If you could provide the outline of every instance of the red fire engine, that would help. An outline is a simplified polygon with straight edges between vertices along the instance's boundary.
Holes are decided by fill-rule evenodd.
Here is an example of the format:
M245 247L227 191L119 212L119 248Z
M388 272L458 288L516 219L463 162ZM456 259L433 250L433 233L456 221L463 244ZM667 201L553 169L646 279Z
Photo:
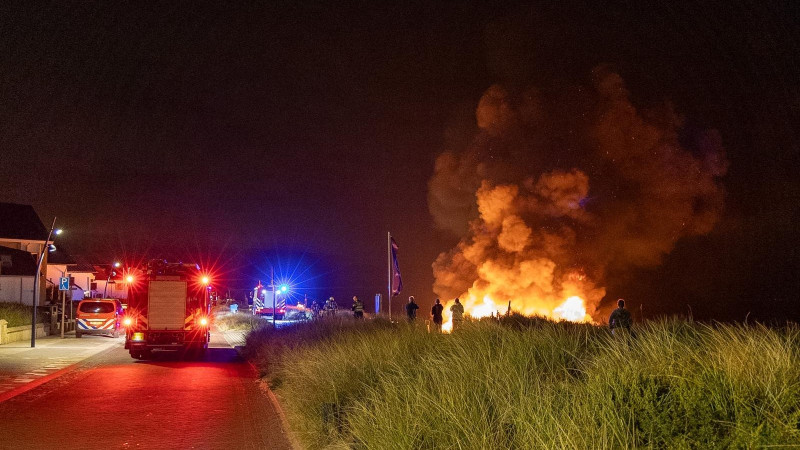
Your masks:
M184 354L189 351L202 355L208 347L209 338L210 306L208 295L209 278L196 264L170 263L160 260L149 261L145 268L125 274L129 286L128 307L125 318L126 334L125 348L129 350L132 357L138 359L148 358L153 350L169 350L178 351Z

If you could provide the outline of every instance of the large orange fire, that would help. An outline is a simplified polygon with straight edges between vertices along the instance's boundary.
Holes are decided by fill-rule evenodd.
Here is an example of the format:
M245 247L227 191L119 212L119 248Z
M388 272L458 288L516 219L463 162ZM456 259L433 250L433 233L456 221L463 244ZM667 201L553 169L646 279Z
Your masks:
M533 306L541 303L536 301L519 301L519 309L515 309L514 301L510 302L511 312L517 312L527 315L536 315L559 321L566 321L584 323L593 323L592 317L587 313L584 299L576 295L568 298L550 311L545 308ZM509 313L509 303L498 304L488 295L484 295L480 300L471 293L461 300L465 308L465 314L472 318L477 319ZM453 327L450 306L454 305L454 300L446 303L444 312L445 322L442 328L444 332L451 332Z
M436 162L434 174L429 183L429 208L437 226L460 237L457 246L439 255L433 265L434 291L445 303L446 318L456 295L460 298L468 315L478 317L511 312L577 322L589 322L599 309L609 276L623 276L632 269L656 267L682 237L702 235L712 230L722 210L724 194L720 180L728 168L720 136L712 130L693 134L689 142L683 138L682 119L669 104L641 109L633 103L622 78L605 65L596 67L582 86L491 86L478 102L474 119L453 131L466 130L465 137L455 133Z

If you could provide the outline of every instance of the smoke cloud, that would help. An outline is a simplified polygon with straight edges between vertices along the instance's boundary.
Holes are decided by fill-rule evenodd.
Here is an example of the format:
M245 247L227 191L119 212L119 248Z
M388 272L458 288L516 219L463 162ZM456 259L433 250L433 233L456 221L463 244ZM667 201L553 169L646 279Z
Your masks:
M576 296L583 300L584 314L593 314L604 295L607 273L657 266L681 238L711 232L722 211L724 193L720 180L728 167L718 132L706 131L689 136L684 132L682 119L668 103L647 109L634 107L622 77L605 67L596 67L585 85L545 89L534 87L514 90L496 84L488 89L478 103L476 114L477 132L466 147L449 149L439 156L429 186L429 208L438 226L462 237L456 248L441 254L433 264L435 293L445 300L461 297L468 312L482 316L487 308L504 312L509 301L515 311L573 320L589 320L580 311L568 310Z

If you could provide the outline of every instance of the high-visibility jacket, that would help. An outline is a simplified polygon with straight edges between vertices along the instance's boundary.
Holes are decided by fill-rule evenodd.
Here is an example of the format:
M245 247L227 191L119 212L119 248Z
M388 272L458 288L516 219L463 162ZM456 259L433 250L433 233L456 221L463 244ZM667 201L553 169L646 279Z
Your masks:
M363 312L364 306L363 308L363 304L361 301L357 301L353 303L352 310L355 312Z

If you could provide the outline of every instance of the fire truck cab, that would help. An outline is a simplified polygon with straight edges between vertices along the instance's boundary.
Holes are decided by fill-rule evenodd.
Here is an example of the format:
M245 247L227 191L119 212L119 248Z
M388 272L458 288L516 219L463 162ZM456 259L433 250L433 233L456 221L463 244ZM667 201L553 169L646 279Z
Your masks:
M196 264L170 263L160 260L149 261L145 267L128 274L129 287L128 306L124 322L126 326L126 335L125 348L129 350L132 358L141 359L150 357L153 350L168 350L177 351L183 354L190 352L201 355L207 350L210 337L210 309L207 286L208 278Z

